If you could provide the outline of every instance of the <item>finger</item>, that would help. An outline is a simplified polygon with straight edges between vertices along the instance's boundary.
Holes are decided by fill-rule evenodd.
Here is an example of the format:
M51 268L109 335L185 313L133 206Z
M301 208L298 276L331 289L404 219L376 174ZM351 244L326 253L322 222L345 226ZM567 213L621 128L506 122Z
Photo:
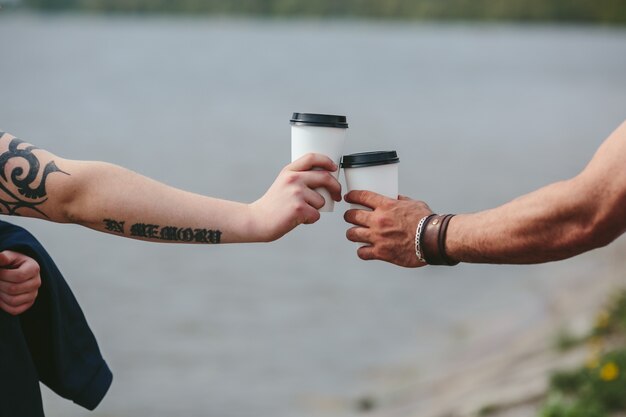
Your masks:
M412 201L412 199L408 197L403 195L399 195L398 198L398 200L407 201Z
M374 209L382 204L386 200L388 200L388 198L379 194L370 191L360 190L353 190L347 194L344 198L346 202L350 203L359 204Z
M341 185L335 177L331 173L323 171L309 171L307 172L303 172L299 174L303 183L310 188L323 188L327 189L331 196L336 201L341 201Z
M305 213L300 221L301 224L312 224L316 222L320 219L321 215L319 211L313 207L309 206L309 210Z
M17 283L5 281L0 281L0 293L5 293L12 296L32 292L37 290L41 285L41 281L38 275L28 280L23 282Z
M338 167L330 158L326 156L321 154L310 153L301 157L287 166L286 168L293 171L308 171L314 168L321 168L325 170L333 172L337 171Z
M17 253L12 251L6 250L1 252L0 253L0 267L6 267L11 266L15 263L17 256L16 258Z
M18 315L24 312L30 308L34 303L33 302L24 304L19 306L12 306L5 303L0 300L0 308L9 314L10 314L14 316Z
M20 311L16 308L7 304L0 299L0 309L4 311L9 314L14 316L21 313L21 311Z
M326 202L324 197L319 193L311 189L307 188L304 191L304 199L307 203L313 207L318 210L324 206Z
M373 252L373 247L368 245L364 246L361 246L357 251L357 255L363 260L371 260L375 259Z
M30 303L32 304L38 295L38 291L34 291L29 293L17 295L18 296L9 296L5 294L0 293L0 299L7 305L15 307Z
M29 280L36 277L39 281L40 280L39 276L40 270L38 263L30 258L28 258L28 261L21 264L18 268L14 269L0 269L0 280L13 283L21 283Z
M372 213L371 211L359 209L349 209L344 214L344 219L346 222L354 224L358 226L362 226L369 227L371 221L370 220Z
M371 243L371 238L370 240L371 233L370 229L365 228L361 227L352 227L346 231L346 235L347 239L353 242L362 243Z

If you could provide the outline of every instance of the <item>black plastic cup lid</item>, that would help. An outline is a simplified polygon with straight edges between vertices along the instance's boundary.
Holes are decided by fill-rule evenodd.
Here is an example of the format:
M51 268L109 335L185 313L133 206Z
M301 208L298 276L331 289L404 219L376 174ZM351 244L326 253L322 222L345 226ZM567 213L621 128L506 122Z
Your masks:
M338 115L315 114L311 113L293 113L290 123L293 125L304 125L325 127L348 128L346 116Z
M342 159L342 168L352 168L374 166L399 163L399 159L396 151L374 151L372 152L367 152L344 155Z

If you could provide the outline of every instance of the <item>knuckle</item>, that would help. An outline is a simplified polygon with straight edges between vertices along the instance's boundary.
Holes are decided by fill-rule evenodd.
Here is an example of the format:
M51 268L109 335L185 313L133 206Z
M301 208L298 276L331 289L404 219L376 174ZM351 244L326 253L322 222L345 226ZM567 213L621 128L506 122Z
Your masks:
M379 247L373 247L372 252L372 257L375 259L380 259L383 257L384 253L384 249L382 249Z
M29 280L32 276L29 270L29 268L23 267L24 268L16 269L15 272L15 278L21 282L23 282Z
M305 165L311 165L315 163L316 157L314 153L308 153L303 156L302 160Z
M391 210L395 205L396 200L385 199L381 202L380 207L384 210Z
M294 184L298 182L300 177L299 178L299 174L296 172L291 171L286 174L285 175L285 183L290 184Z
M296 199L298 200L302 200L304 197L304 192L302 188L298 187L294 187L291 191L291 196Z
M303 201L299 201L294 204L292 210L296 215L301 215L305 213L306 209L305 204Z
M21 289L20 285L16 284L13 283L8 286L6 290L6 293L10 295L14 295L19 294L19 293Z
M392 223L391 219L385 216L380 215L375 217L374 222L379 228L388 228Z
M32 277L40 275L41 269L38 263L36 262L32 262L28 268Z
M341 188L341 186L335 178L329 173L328 172L328 177L325 184L326 188L332 193L336 193L340 192Z
M380 259L386 259L390 256L391 252L391 250L387 247L383 245L378 248L377 258Z
M37 294L35 293L30 293L27 298L26 298L24 302L25 302L29 305L31 305L35 302Z

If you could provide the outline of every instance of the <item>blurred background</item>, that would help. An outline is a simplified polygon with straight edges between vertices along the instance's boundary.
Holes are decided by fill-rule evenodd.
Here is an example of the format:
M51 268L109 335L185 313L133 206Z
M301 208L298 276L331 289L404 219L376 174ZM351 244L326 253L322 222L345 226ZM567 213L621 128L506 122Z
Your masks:
M600 144L626 117L626 2L619 0L580 1L427 0L231 0L0 0L0 124L3 130L66 158L111 161L181 189L250 203L261 196L290 158L290 117L293 112L346 114L350 127L345 153L394 149L400 154L400 193L426 201L437 212L464 213L490 208L547 184L573 176L582 169ZM535 415L543 402L548 371L562 358L550 349L557 334L586 332L606 297L625 284L624 240L564 262L532 266L460 265L409 270L382 263L359 261L353 244L345 239L344 202L314 225L300 227L278 242L262 245L177 246L120 239L81 228L26 219L9 219L27 228L45 244L76 293L114 375L114 383L100 406L92 414L42 388L47 416L141 417L182 416L259 417L394 416Z

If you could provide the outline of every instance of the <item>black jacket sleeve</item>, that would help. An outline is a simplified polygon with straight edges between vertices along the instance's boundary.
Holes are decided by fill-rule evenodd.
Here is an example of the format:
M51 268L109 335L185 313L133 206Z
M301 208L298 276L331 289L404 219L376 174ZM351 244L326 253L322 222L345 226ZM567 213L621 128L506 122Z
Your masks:
M91 410L97 406L106 393L112 381L112 374L101 354L95 338L88 325L80 306L62 275L44 248L32 235L22 228L0 221L0 251L11 250L30 256L40 264L42 284L36 301L32 307L24 313L15 318L1 311L0 320L0 352L11 351L19 360L11 360L11 356L0 355L0 387L2 391L0 403L0 416L4 416L3 408L7 407L7 402L20 401L19 395L13 398L4 398L6 393L4 389L14 383L7 375L22 376L25 392L36 392L31 381L34 367L36 377L59 395ZM5 374L4 369L12 371ZM20 413L15 416L29 415ZM41 403L40 394L37 402ZM38 384L34 381L38 392Z

